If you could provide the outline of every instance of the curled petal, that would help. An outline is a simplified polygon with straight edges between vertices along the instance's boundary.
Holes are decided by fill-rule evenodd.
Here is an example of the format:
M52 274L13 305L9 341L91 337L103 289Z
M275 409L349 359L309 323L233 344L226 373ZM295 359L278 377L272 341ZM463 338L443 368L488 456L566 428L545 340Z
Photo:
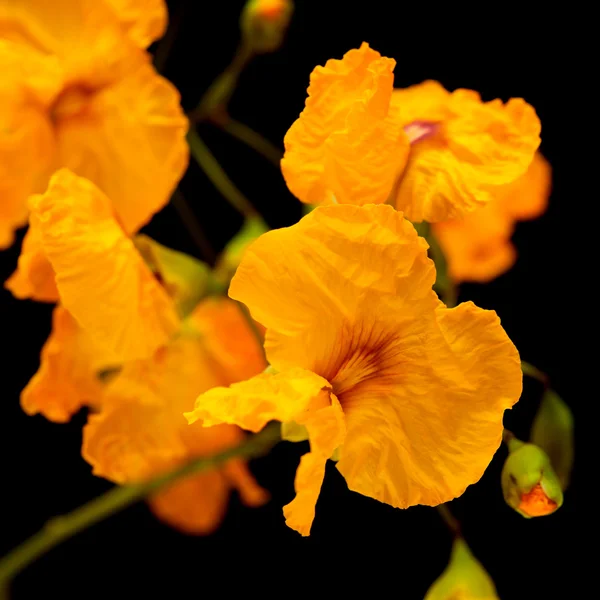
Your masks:
M60 170L51 180L46 194L31 199L31 209L39 223L43 249L56 275L56 283L62 303L94 341L125 361L151 356L155 350L166 343L179 327L179 320L171 300L146 266L130 240L115 221L109 199L87 180L77 177L67 170Z
M194 411L184 414L191 424L201 419L206 427L223 423L235 424L247 430L255 432L260 431L270 420L289 421L293 420L307 408L314 397L329 386L328 382L317 375L303 369L293 369L276 374L264 373L245 381L233 384L228 388L223 387L213 388L197 398Z
M141 48L146 48L154 41L162 37L166 31L168 16L165 0L108 0L127 32L130 38Z
M409 159L396 191L396 205L412 221L437 222L459 217L484 205L503 192L503 188L516 180L526 172L540 143L540 122L533 108L520 98L512 99L505 104L498 100L484 103L476 92L460 89L450 94L444 93L439 85L431 81L402 90L395 90L392 101L396 117L406 129L415 122L426 122L432 125L432 134L418 139L412 144ZM420 102L424 107L420 113Z
M324 67L318 67L312 72L305 108L285 136L285 154L281 164L283 174L290 189L301 201L313 204L349 203L362 204L385 202L408 152L408 140L400 124L388 116L395 61L383 57L365 43L358 49L348 51L342 60L329 60Z

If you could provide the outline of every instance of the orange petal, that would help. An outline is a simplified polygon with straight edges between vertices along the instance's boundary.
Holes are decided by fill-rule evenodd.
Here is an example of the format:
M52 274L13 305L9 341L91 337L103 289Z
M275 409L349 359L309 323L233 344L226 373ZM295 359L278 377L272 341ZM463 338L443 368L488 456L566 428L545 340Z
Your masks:
M251 329L239 306L234 302L226 298L207 298L199 304L188 320L188 324L198 331L202 338L203 344L206 349L219 365L224 382L228 384L247 379L263 371L267 366L261 344Z
M476 92L461 89L446 95L432 81L402 90L395 90L392 101L396 117L406 129L415 123L425 122L432 126L432 133L417 140L412 144L408 162L397 187L396 205L410 220L436 222L458 217L486 204L502 191L503 187L517 179L526 172L540 143L540 122L533 108L521 99L512 99L505 104L498 100L483 103ZM417 109L423 103L423 113Z
M296 497L283 510L287 525L304 536L308 536L315 516L315 508L324 476L326 462L337 448L344 443L345 432L344 414L337 398L332 394L321 392L320 399L324 406L316 407L311 410L303 418L295 420L307 428L310 441L311 451L303 456L297 471L295 481Z
M521 393L522 377L518 353L502 328L496 313L477 308L471 303L464 303L453 309L439 308L435 311L435 322L415 323L395 333L404 337L395 359L389 357L382 377L373 377L351 391L339 395L346 418L347 434L337 467L344 476L350 489L400 508L417 504L436 505L450 500L462 494L467 486L479 480L501 442L503 428L502 413L517 401Z
M43 302L56 302L60 299L55 281L55 274L44 252L41 236L40 227L34 214L30 219L30 226L23 240L21 251L18 261L17 269L5 283L5 287L18 299L31 299Z
M232 384L229 388L221 387L214 388L198 397L193 411L185 414L190 424L202 419L204 426L216 425L223 423L235 424L244 429L256 432L261 430L269 421L278 420L283 422L293 420L307 408L311 401L322 389L330 387L327 381L311 372L303 369L292 369L288 371L275 374L263 373L248 380Z
M123 25L108 2L95 0L53 0L50 4L44 0L4 0L0 9L0 37L25 44L43 54L52 55L59 59L67 81L81 85L87 89L94 89L123 77L130 65L142 52L129 37Z
M188 148L185 140L188 124L179 103L179 94L173 85L158 75L145 58L124 78L88 97L79 111L62 116L56 125L60 164L89 179L111 198L120 221L127 233L133 233L149 221L152 216L166 204L188 164Z
M50 420L57 422L65 422L83 406L97 405L102 394L102 384L98 374L101 369L117 365L114 359L100 351L85 334L66 310L59 306L54 309L52 331L41 352L41 364L38 371L23 390L21 396L21 406L28 415L40 413Z
M498 202L501 208L512 218L519 221L533 219L538 217L545 212L550 194L552 181L552 173L551 166L541 153L537 152L527 172L513 183L506 187Z
M67 170L61 170L54 175L45 194L31 199L31 208L39 222L42 245L56 275L56 284L63 304L98 345L107 349L124 361L150 356L158 348L166 343L179 327L179 321L172 302L146 266L130 240L115 221L110 200L87 180L77 177Z
M360 205L385 202L408 153L408 140L399 123L388 117L395 61L383 57L364 42L361 47L345 54L342 60L329 60L324 67L316 67L311 76L305 108L284 137L285 153L281 166L284 177L289 188L301 201L313 204L347 203Z
M488 282L510 269L516 260L516 251L510 240L514 226L514 220L502 209L498 200L494 200L484 207L476 210L462 218L432 224L432 230L443 252L447 262L449 275L457 283L464 281Z
M62 74L58 65L52 58L40 55L25 46L0 39L0 69L2 76L0 83L0 198L0 248L5 248L13 242L14 230L26 224L28 211L26 201L29 194L44 190L55 151L55 146L51 124L45 111L58 91L62 81Z
M343 331L350 335L358 314L371 310L372 303L379 303L379 298L396 297L412 306L433 307L437 301L431 290L435 277L433 262L427 258L427 244L417 234L413 226L389 205L364 207L338 206L317 208L294 226L270 232L262 236L248 248L230 286L230 296L246 304L256 320L267 327L266 348L269 361L278 370L298 366L323 374L344 350L339 341Z
M108 4L111 5L132 40L141 48L146 48L154 41L162 37L165 33L167 26L168 15L165 0L108 0Z
M225 475L220 471L208 471L181 479L157 493L149 499L149 505L156 516L184 533L196 535L206 535L215 531L220 524L226 512L230 489Z

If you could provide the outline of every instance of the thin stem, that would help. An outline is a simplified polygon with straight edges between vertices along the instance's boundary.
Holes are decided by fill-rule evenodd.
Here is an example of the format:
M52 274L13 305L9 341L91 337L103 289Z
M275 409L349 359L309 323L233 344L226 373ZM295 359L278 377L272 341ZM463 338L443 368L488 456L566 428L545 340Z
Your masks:
M278 168L283 155L281 150L263 136L246 125L227 116L222 119L213 118L212 122L234 137L248 146L264 157Z
M550 387L550 383L549 376L533 365L524 361L521 361L521 366L523 374L530 377L535 379L542 383L546 389Z
M188 204L185 198L179 189L176 189L171 198L171 202L180 217L183 224L187 230L190 236L201 252L204 260L212 266L214 266L217 256L198 220Z
M460 522L454 517L446 504L442 504L437 506L437 510L439 514L450 531L456 538L462 535Z
M235 185L228 176L212 153L194 129L190 129L188 133L188 141L192 155L213 184L228 202L239 212L246 218L259 217L259 214L250 202Z
M66 515L51 519L41 530L0 560L0 598L7 595L8 585L12 578L41 556L62 542L113 514L135 503L161 488L183 477L218 466L235 457L244 457L248 458L260 456L269 451L280 439L280 423L271 423L259 433L248 438L239 445L209 457L199 458L171 472L144 483L113 488L106 493Z
M250 47L242 42L238 47L234 56L230 64L212 83L201 99L197 107L187 115L192 125L193 125L219 112L224 112L235 89L237 82L242 71L254 55Z

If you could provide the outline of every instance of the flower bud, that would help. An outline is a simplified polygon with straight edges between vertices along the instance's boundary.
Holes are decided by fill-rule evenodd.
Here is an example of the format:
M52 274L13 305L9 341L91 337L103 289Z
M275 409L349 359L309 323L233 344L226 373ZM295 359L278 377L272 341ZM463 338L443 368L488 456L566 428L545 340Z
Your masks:
M245 43L256 53L272 52L279 48L282 42L293 11L293 2L289 0L248 0L242 12L240 23Z
M425 596L425 600L453 600L458 599L499 600L493 581L481 564L473 555L467 544L461 537L455 539L449 564L445 570L430 588Z
M553 469L549 458L543 450L534 444L524 443L516 439L509 440L509 454L505 462L501 476L503 494L506 502L521 515L526 518L548 515L554 512L562 505L563 495L560 482Z

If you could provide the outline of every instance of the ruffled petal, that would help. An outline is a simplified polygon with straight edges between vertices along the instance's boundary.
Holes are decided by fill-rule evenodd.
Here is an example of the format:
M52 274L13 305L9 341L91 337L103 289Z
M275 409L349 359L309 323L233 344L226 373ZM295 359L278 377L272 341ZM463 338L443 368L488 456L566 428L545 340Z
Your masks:
M247 305L255 319L267 327L266 348L270 363L278 370L299 366L316 372L327 378L332 370L328 365L347 351L341 340L351 342L359 313L371 311L381 298L395 297L418 310L433 310L437 300L431 289L435 279L435 268L427 256L427 244L417 234L413 226L391 207L384 205L363 207L339 206L317 208L292 227L268 232L249 247L231 283L229 295Z
M484 103L476 92L461 89L445 95L440 86L431 81L402 90L395 90L392 99L393 113L406 130L416 123L431 125L429 134L417 137L411 146L409 160L396 189L396 205L410 220L436 222L459 217L488 203L508 184L512 183L526 172L540 143L540 122L533 108L521 99L512 99L505 104L498 100Z
M35 52L23 45L0 39L0 70L2 77L0 84L0 198L0 248L6 248L14 241L14 230L26 224L28 211L26 200L29 195L43 190L54 158L55 144L51 123L45 111L62 85L62 73L56 61Z
M39 222L34 214L30 216L30 226L23 240L21 251L18 261L17 269L5 283L5 287L18 299L30 299L42 302L57 302L60 298L56 284L54 271L44 252Z
M65 309L59 306L54 309L52 331L41 352L41 364L39 369L21 393L21 406L28 415L40 413L50 420L57 422L66 422L83 406L94 406L99 404L104 386L99 376L100 371L109 367L114 367L118 364L114 358L98 349Z
M31 208L39 222L43 248L53 268L62 304L73 315L80 325L95 342L124 361L151 356L155 350L165 344L179 327L179 320L171 300L146 266L130 240L115 221L110 200L87 180L77 177L67 170L61 170L54 175L45 194L31 199Z
M166 4L164 0L108 0L108 4L111 5L117 16L125 28L130 38L141 48L146 48L154 41L162 37L165 33L167 26L168 16Z
M173 85L157 74L146 57L122 79L90 96L74 113L66 112L56 123L59 164L92 181L109 197L126 232L131 234L149 221L152 216L166 204L188 164L188 149L185 137L189 123L181 110L179 94Z
M339 402L335 395L323 391L314 401L307 414L297 420L304 424L308 432L310 441L311 451L302 457L295 478L296 497L283 510L287 525L304 536L309 536L315 513L315 508L324 476L326 461L331 457L335 450L343 444L346 432L343 412Z
M503 412L517 401L521 393L522 377L518 352L502 328L496 313L477 308L471 303L464 303L453 309L437 308L434 322L412 324L413 331L403 331L407 351L388 364L383 374L340 396L346 418L347 434L337 467L344 476L350 489L400 508L417 504L436 505L450 500L462 494L467 486L479 480L501 442Z
M316 67L311 76L305 108L284 138L285 154L281 164L282 171L289 188L301 201L313 204L347 203L360 205L385 202L408 153L408 140L399 123L388 117L395 61L383 57L364 42L361 47L345 54L342 60L329 60L324 67Z
M275 374L263 373L243 382L236 383L227 388L223 387L214 388L198 397L193 411L185 414L190 424L201 420L206 427L223 423L235 424L249 431L258 432L270 421L277 420L284 422L295 420L297 416L306 410L312 400L324 389L330 388L328 382L314 373L301 369L293 369Z

